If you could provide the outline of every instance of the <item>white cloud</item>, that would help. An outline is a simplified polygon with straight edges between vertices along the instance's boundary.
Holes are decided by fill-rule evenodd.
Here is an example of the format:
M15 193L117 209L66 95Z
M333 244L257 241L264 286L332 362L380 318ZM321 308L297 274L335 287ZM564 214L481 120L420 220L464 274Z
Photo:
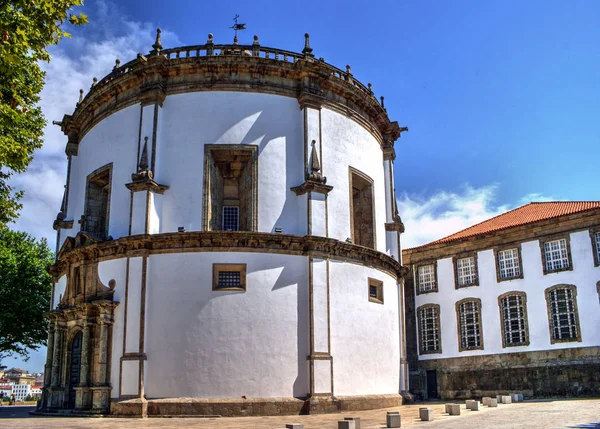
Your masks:
M110 9L105 3L101 3L95 17L94 27L103 29L96 40L87 39L85 28L77 34L73 40L63 40L59 46L55 46L50 49L52 60L48 63L42 63L42 67L46 72L46 83L41 95L41 106L48 123L45 129L45 139L43 148L36 152L27 172L13 178L11 182L16 188L24 190L23 208L14 228L26 231L37 238L46 237L53 249L55 240L52 224L60 207L66 175L67 162L64 152L67 139L58 126L52 125L52 120L61 120L64 114L72 114L79 96L79 90L83 88L86 94L92 83L93 76L100 79L110 72L115 63L115 59L119 58L123 64L135 58L138 52L148 53L155 38L156 25L123 20L118 20L105 12ZM181 44L176 34L163 30L162 41L164 46L172 47Z
M537 193L527 195L519 199L515 205L500 205L495 202L498 185L492 185L476 188L466 185L460 192L441 191L427 198L402 194L397 199L399 212L406 227L406 232L403 236L403 248L408 248L428 243L459 231L524 204L534 201L550 201L554 199Z

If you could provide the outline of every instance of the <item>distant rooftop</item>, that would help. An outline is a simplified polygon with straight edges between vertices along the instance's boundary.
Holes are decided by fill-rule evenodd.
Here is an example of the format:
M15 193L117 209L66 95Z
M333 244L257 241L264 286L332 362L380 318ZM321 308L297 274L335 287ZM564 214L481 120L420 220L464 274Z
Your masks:
M411 249L416 249L430 246L438 244L448 243L467 238L475 237L498 231L529 224L544 220L556 218L563 216L600 208L600 201L571 201L567 202L533 202L507 212L448 236L421 246L417 246Z

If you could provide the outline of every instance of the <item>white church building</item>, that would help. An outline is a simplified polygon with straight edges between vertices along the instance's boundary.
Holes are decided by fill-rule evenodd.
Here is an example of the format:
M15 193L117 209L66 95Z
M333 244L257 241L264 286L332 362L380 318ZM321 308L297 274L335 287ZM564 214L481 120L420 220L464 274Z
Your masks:
M73 111L58 123L67 137L68 172L62 206L54 224L58 238L57 260L51 269L54 279L44 393L38 411L134 415L238 415L318 413L349 409L381 408L401 404L408 387L404 318L405 311L400 241L403 230L394 199L394 143L406 129L389 119L382 98L354 78L350 66L341 70L312 55L308 33L301 53L263 47L255 35L252 45L216 44L211 34L204 45L162 49L159 29L153 50L122 65L118 61L110 74L94 82Z

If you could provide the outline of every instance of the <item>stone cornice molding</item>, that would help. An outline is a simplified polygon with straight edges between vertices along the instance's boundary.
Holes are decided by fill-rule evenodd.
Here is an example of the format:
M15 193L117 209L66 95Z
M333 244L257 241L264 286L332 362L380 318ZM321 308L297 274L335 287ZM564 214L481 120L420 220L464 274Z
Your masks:
M328 194L333 188L333 186L327 185L323 183L312 180L306 180L304 183L298 186L290 188L291 192L292 191L298 196L302 195L308 192L315 192L323 194Z
M145 191L149 191L158 194L162 194L170 188L169 186L159 184L150 178L147 178L143 180L134 181L130 183L124 184L128 189L134 192Z
M305 55L277 49L254 46L205 44L164 50L154 55L139 55L136 59L114 68L112 72L93 85L71 115L66 115L59 124L63 132L70 137L66 152L76 155L78 142L97 123L117 111L135 104L161 104L167 95L203 91L234 91L266 93L296 98L301 105L324 106L349 116L371 132L383 146L384 136L394 141L399 138L402 128L390 120L384 107L375 97L370 86L368 88L354 78L351 73L343 71L323 61Z
M263 233L243 231L226 232L220 231L209 231L205 232L193 232L137 235L124 237L114 240L99 242L84 241L80 247L68 246L62 248L58 255L57 262L49 268L49 272L57 279L66 273L70 264L76 261L89 261L94 263L113 259L171 253L208 252L250 252L288 254L340 260L375 268L385 272L398 279L407 275L408 269L390 256L373 249L320 236Z

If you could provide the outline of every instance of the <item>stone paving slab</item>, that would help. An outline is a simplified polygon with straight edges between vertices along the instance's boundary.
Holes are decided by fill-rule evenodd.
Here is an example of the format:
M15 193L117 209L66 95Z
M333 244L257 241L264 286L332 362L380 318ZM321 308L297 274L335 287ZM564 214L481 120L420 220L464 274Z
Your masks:
M387 409L340 413L336 414L303 416L249 417L223 418L151 418L147 419L46 417L0 418L0 428L61 429L65 428L88 429L124 428L129 429L146 428L185 429L189 428L210 429L214 428L227 429L269 429L285 427L286 423L302 423L306 429L337 429L337 421L347 416L361 417L361 429L378 429L385 428L386 411L400 411L402 418L402 427L425 425L432 428L444 428L537 429L554 429L571 428L600 429L600 400L591 400L531 401L513 404L500 404L498 408L481 407L479 412L468 411L462 402L460 416L450 416L444 413L444 402L432 403L428 402ZM424 405L435 410L435 422L420 422L418 409ZM13 411L0 408L0 417L8 417L9 412L15 415Z

